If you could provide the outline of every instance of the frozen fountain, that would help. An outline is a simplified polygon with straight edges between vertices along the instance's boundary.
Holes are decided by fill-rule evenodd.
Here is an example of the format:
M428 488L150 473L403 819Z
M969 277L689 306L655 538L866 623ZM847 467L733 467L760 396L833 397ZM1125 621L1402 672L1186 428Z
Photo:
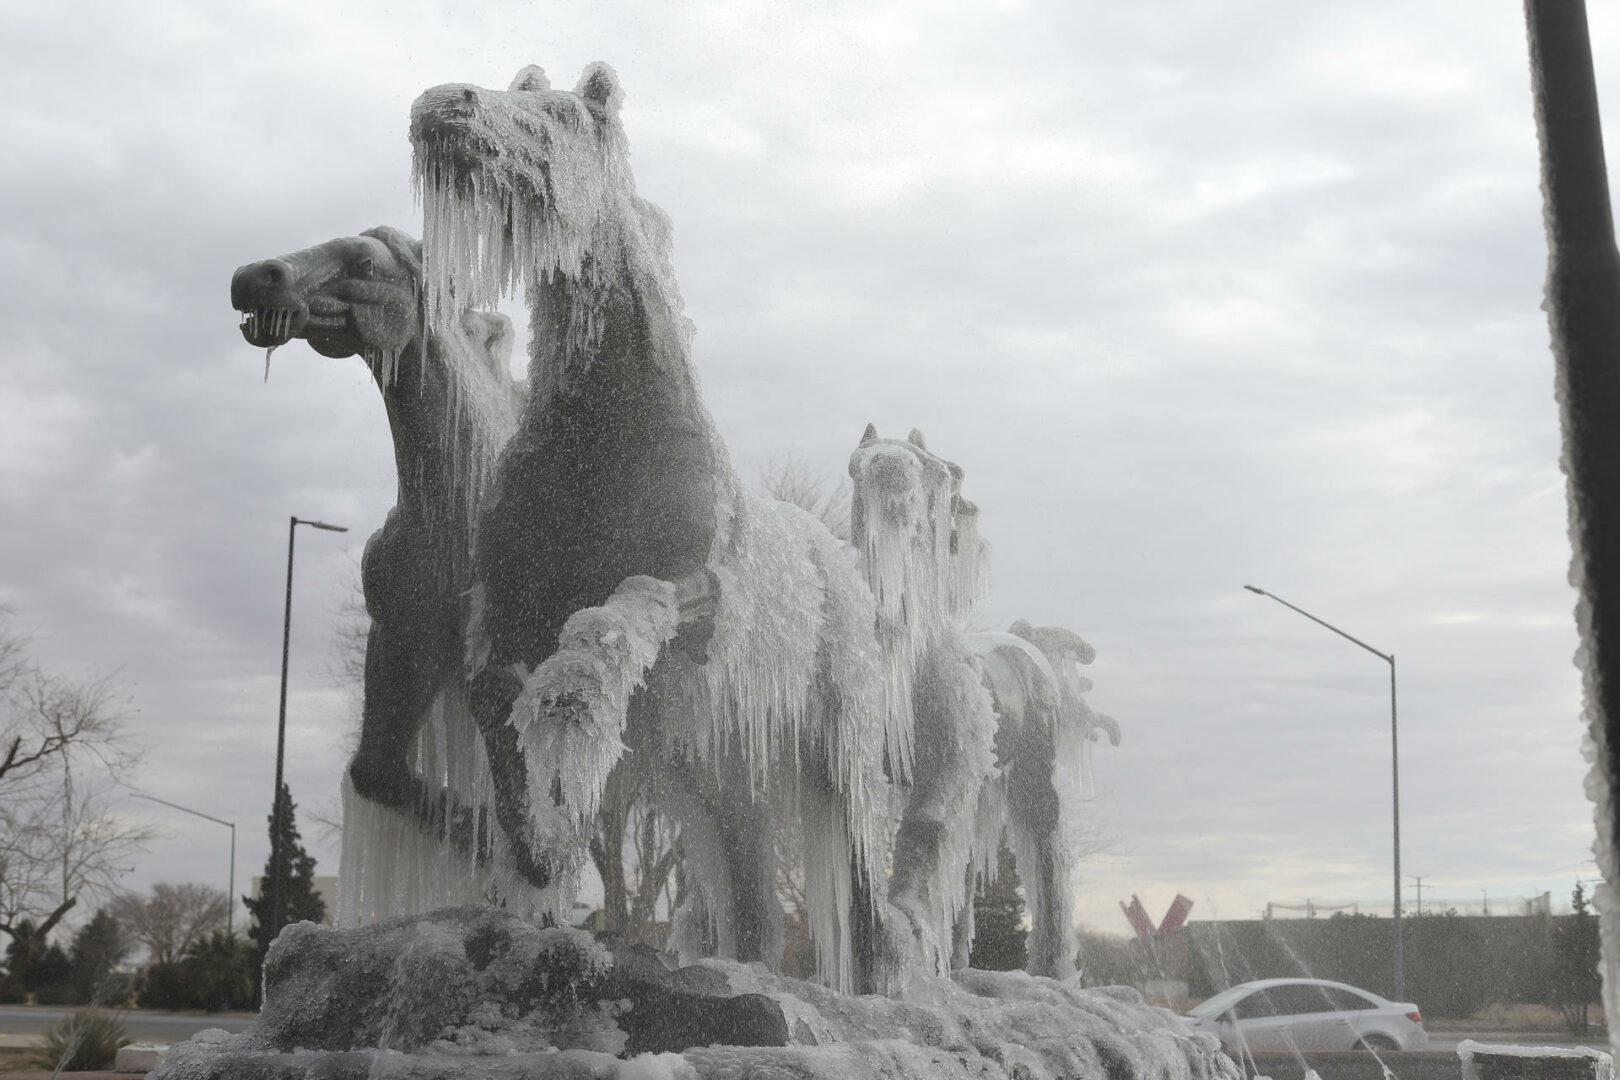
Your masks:
M748 492L700 399L664 215L634 192L613 70L595 63L569 93L530 66L503 92L456 84L428 90L412 107L411 135L425 219L423 243L386 227L240 268L231 285L247 341L270 350L298 336L327 356L362 356L385 399L399 469L399 503L367 545L362 574L371 619L361 743L347 774L338 927L291 926L270 949L262 1017L242 1036L208 1033L174 1050L158 1077L710 1076L1233 1078L1232 1062L1127 988L1083 989L1075 976L1068 815L1056 773L1114 723L1085 705L1091 647L1068 630L1017 623L1005 634L967 633L965 619L988 585L988 555L959 467L929 450L921 433L888 440L869 427L851 456L853 551L804 510ZM634 784L678 826L683 886L666 952L597 938L567 926L608 779ZM1031 914L1028 973L966 970L975 881L993 872L1002 833L1011 835ZM783 976L776 831L788 817L801 832L806 914L817 974L811 982ZM532 312L527 383L509 378L510 325L492 307L521 285Z

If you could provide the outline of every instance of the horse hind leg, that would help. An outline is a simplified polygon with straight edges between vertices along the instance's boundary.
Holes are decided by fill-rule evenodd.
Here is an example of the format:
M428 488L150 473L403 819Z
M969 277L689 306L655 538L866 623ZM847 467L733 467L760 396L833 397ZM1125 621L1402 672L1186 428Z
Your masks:
M1010 777L1008 800L1018 866L1029 898L1031 925L1026 971L1059 979L1073 974L1073 933L1070 922L1068 857L1062 848L1060 799L1053 781L1052 716L1042 709L1037 723L1027 721Z
M469 696L470 707L484 743L491 776L493 808L496 822L507 841L506 848L514 870L533 888L544 889L552 883L555 870L553 863L540 855L533 836L528 770L516 730L508 721L511 706L522 690L522 680L510 669L490 667L483 670L473 681ZM488 842L480 836L480 849Z
M361 738L348 769L356 794L381 805L417 816L429 815L431 804L424 781L413 773L410 762L414 744L443 682L443 662L437 650L422 641L420 635L380 621L373 625L367 639Z
M728 781L721 804L727 810L718 816L719 838L731 881L735 959L745 962L761 962L774 971L780 968L784 938L783 911L777 897L777 863L775 835L770 804L764 793L747 791L746 766L737 761L727 769Z

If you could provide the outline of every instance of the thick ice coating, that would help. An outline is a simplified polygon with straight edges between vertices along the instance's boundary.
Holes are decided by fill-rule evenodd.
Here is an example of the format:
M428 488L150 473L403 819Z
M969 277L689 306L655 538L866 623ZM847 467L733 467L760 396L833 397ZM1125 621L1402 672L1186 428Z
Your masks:
M885 656L890 725L911 732L910 785L894 849L889 896L909 929L910 958L920 969L940 974L964 965L973 933L974 882L994 877L1002 833L1010 833L1032 916L1028 970L1060 978L1072 971L1075 951L1069 869L1078 838L1079 806L1085 794L1085 750L1101 728L1118 744L1118 725L1090 711L1084 697L1091 684L1077 670L1095 657L1091 646L1069 630L1016 622L1008 633L966 633L966 618L988 583L988 546L977 534L978 507L962 496L963 469L929 451L919 430L901 440L883 439L870 424L849 461L853 487L853 531L865 576L876 597L878 636Z
M746 494L699 396L664 216L633 190L613 71L599 64L587 68L574 92L553 90L537 68L524 69L506 92L459 85L430 89L412 107L412 140L425 213L424 263L430 324L464 304L487 304L521 282L531 306L529 399L480 517L476 566L482 613L474 628L471 710L488 746L500 832L517 874L536 888L571 893L576 859L559 847L559 817L588 814L622 754L622 733L652 723L660 735L634 742L655 748L680 808L686 855L724 869L694 878L683 938L744 959L772 960L780 945L780 914L766 881L775 864L752 833L770 834L768 819L739 830L733 821L761 811L755 793L769 788L832 829L814 877L835 883L809 898L823 976L842 987L877 987L878 971L856 971L855 938L880 939L890 780L883 771L886 724L883 668L871 639L872 597L851 562L823 527L798 510ZM664 621L643 648L577 647L568 625L576 612L605 605L627 578L642 576L672 585L683 595L674 630Z

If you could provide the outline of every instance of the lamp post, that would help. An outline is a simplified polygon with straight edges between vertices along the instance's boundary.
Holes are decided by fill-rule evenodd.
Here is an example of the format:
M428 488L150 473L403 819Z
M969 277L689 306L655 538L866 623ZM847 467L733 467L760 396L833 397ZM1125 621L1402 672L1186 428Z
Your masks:
M1402 925L1402 878L1400 866L1400 832L1396 662L1393 653L1387 654L1277 596L1253 585L1244 585L1245 590L1270 598L1337 634L1388 663L1390 670L1391 743L1392 751L1393 867L1393 904L1395 998L1404 998L1404 959Z
M231 831L230 852L230 866L227 893L227 934L234 936L234 875L236 828L235 824L169 801L139 792L131 792L133 797L161 804L228 827Z
M276 754L275 785L273 796L271 822L271 877L270 918L265 941L270 940L268 935L280 931L285 853L281 846L280 795L283 783L285 734L294 554L294 545L297 525L304 524L326 531L347 532L347 528L318 521L302 519L290 517L281 675Z

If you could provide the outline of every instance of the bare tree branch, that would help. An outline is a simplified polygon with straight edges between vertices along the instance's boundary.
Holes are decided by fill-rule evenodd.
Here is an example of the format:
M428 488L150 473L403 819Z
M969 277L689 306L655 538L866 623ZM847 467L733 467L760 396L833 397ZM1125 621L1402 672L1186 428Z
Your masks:
M83 894L108 894L128 869L127 858L153 835L151 828L115 815L106 789L138 763L141 749L126 736L113 684L105 678L77 682L46 671L27 654L28 638L11 628L9 611L0 607L0 745L5 751L0 763L0 932L14 937L24 921L37 924L34 935L39 941L72 909Z
M225 928L230 900L222 891L195 883L176 884L158 883L148 897L126 892L115 898L110 906L111 913L148 951L152 963L174 962L180 959L191 945L213 931Z
M830 484L816 471L792 453L772 457L761 471L757 486L762 493L772 498L798 506L816 517L839 539L848 543L851 537L850 514L851 490L847 477Z

